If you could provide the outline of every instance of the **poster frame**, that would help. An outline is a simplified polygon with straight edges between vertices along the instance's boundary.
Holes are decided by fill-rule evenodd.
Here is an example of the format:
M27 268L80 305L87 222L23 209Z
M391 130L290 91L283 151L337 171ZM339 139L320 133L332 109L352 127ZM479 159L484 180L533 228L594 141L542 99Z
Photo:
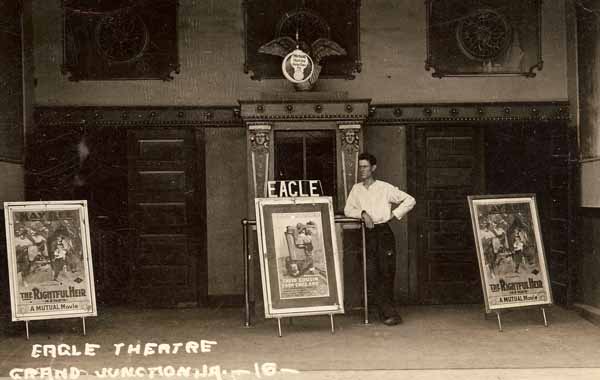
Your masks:
M471 219L479 269L485 305L486 313L507 309L511 309L531 306L540 307L553 304L552 290L541 232L541 227L535 194L528 194L479 195L475 196L471 195L467 196ZM489 300L492 298L490 282L487 275L491 270L486 267L487 262L483 247L480 220L483 215L480 211L480 206L487 206L494 205L503 206L521 203L527 204L530 213L530 217L526 222L530 223L530 229L533 234L533 239L535 251L535 259L538 264L539 273L542 283L543 299L537 300L513 302L508 302L504 304L494 304ZM491 213L484 215L488 218Z
M288 198L255 198L257 229L265 318L277 318L298 316L321 315L344 314L344 308L341 270L336 237L332 197L319 196L321 197ZM275 237L275 230L283 228L275 224L273 216L278 214L291 219L298 218L303 221L303 215L310 215L319 214L322 240L322 254L325 259L325 275L319 271L327 284L328 295L324 296L291 297L287 299L281 296L280 287L283 280L282 267L277 260L278 255ZM280 259L286 252L279 252ZM317 251L315 247L315 258Z
M63 201L6 202L4 202L5 225L8 269L12 322L22 321L88 317L97 315L97 309L92 260L88 213L86 200L67 200ZM22 212L33 212L44 213L44 217L50 212L58 211L76 211L79 215L79 223L74 224L79 228L79 238L70 236L76 247L81 247L81 254L80 269L86 278L82 281L76 281L79 277L74 280L78 283L85 282L84 287L88 290L81 307L70 310L56 310L51 308L46 312L34 312L30 313L18 311L19 303L18 298L20 289L17 265L18 261L16 246L15 214ZM50 288L48 283L44 282L39 285L42 291L46 288ZM58 228L65 228L60 223ZM46 247L48 256L50 248ZM54 274L54 269L48 271ZM49 263L45 265L53 266Z

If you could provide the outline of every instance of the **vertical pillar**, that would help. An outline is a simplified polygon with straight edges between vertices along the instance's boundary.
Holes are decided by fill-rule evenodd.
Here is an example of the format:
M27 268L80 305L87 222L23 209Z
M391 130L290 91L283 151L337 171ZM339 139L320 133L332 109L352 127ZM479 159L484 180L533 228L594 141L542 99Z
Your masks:
M248 125L248 132L249 171L249 183L251 199L250 205L252 210L249 216L254 215L254 205L253 198L267 196L266 187L266 183L270 176L270 166L272 146L272 136L271 125Z
M361 282L360 269L360 228L356 225L335 226L338 240L339 255L340 263L343 269L343 287L345 303L347 308L351 309L361 304L361 293L360 286ZM360 124L339 124L338 129L339 152L338 159L338 209L343 210L345 203L350 191L357 180L358 156L362 148L362 129Z
M273 150L272 142L273 138L272 126L268 124L264 124L256 125L252 124L248 125L247 134L248 179L248 219L255 219L255 206L254 199L258 197L266 197L267 193L267 189L266 184L272 172L270 162L272 162L271 153ZM258 309L262 308L262 294L260 285L260 266L258 258L258 250L256 230L256 226L252 226L249 235L249 251L250 262L249 285L250 289L249 294L251 304Z
M340 182L343 196L339 197L343 206L352 187L357 182L358 157L359 153L362 148L362 129L360 124L343 124L338 126L338 134L340 137L341 147L340 162L341 172L338 168L338 171L341 175Z

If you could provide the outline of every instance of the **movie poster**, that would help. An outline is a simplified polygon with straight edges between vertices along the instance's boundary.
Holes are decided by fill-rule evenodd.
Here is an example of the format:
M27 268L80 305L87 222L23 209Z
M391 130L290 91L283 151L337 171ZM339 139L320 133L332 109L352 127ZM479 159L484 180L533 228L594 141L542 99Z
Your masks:
M90 248L86 201L62 201L58 202L4 202L11 299L12 321L96 316L96 306Z
M551 290L544 253L538 214L534 196L526 195L502 196L469 197L469 202L486 306L487 310L535 305L552 304Z
M257 229L259 240L259 251L261 259L261 273L266 317L343 313L343 303L341 285L341 271L339 263L331 197L308 197L304 198L256 198L257 222Z

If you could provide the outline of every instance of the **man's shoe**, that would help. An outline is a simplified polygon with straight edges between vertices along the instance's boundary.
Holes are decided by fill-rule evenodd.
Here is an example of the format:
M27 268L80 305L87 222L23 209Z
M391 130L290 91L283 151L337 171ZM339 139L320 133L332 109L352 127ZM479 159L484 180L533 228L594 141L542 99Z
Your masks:
M400 324L403 322L402 319L399 315L393 315L391 316L390 316L382 318L382 322L386 325L388 326L392 326Z

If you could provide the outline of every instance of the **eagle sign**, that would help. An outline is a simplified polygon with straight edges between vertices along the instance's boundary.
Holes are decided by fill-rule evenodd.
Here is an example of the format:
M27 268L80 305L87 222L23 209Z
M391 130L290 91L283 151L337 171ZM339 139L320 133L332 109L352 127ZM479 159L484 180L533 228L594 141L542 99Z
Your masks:
M346 50L337 43L327 38L318 38L309 45L303 41L296 41L288 36L283 36L268 42L261 46L258 51L260 53L284 57L282 64L282 71L285 77L294 84L295 89L299 91L306 91L312 89L318 78L322 67L320 64L322 58L329 56L339 56L346 55Z

